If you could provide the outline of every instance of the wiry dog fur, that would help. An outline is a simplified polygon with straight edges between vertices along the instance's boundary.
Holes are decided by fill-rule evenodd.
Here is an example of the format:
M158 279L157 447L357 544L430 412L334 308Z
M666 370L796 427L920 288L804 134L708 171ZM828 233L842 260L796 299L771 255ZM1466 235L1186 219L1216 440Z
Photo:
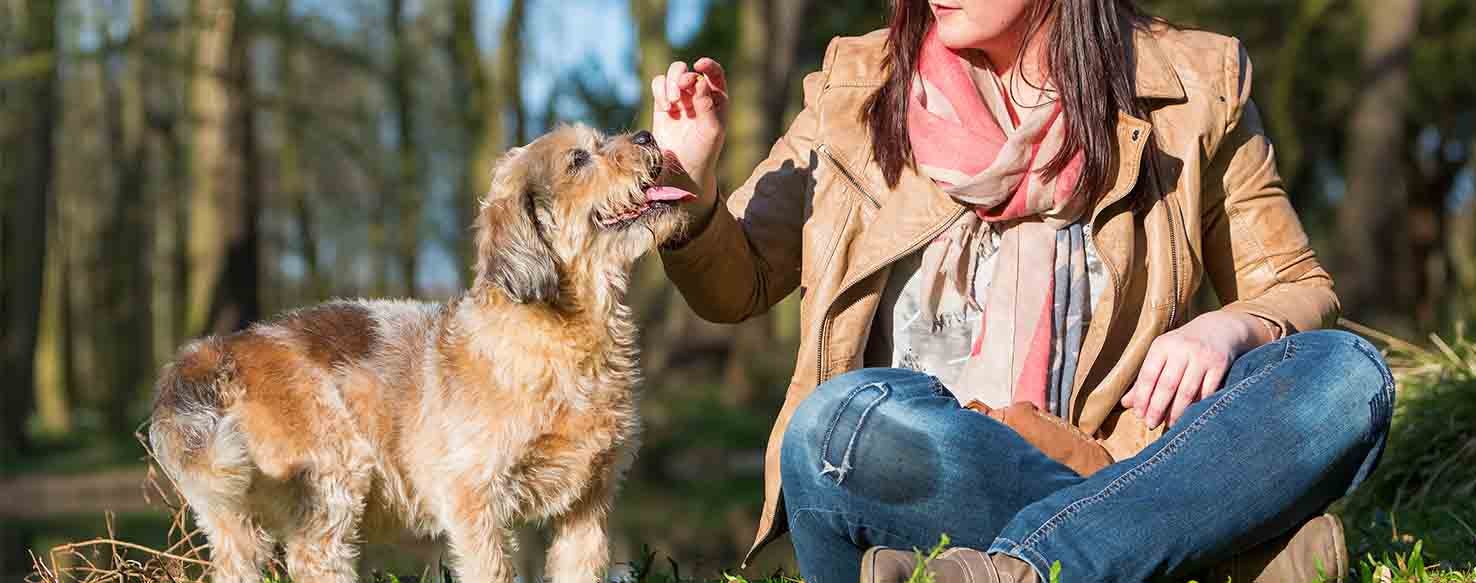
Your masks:
M607 138L584 127L558 130L502 158L476 222L478 259L473 289L443 305L402 301L339 301L286 314L237 334L194 341L162 373L149 434L154 454L183 491L210 541L216 582L254 582L279 543L295 581L356 581L356 545L362 541L428 540L447 548L458 581L512 582L510 527L520 521L549 521L553 534L546 571L556 583L592 583L608 565L606 519L618 481L630 463L638 440L636 331L622 300L633 261L679 229L684 215L666 203L647 204L643 190L661 170L661 155L648 136Z

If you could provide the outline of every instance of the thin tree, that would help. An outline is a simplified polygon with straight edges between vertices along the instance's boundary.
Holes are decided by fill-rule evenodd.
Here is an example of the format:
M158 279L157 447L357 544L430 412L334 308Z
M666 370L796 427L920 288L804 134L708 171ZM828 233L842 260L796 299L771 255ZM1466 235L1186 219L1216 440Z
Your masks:
M294 217L298 244L304 267L302 286L308 301L321 301L328 295L329 289L319 257L315 206L309 193L305 157L307 127L313 120L304 108L295 104L302 96L300 62L299 35L292 27L293 0L275 0L278 47L277 72L280 91L289 103L279 114L281 137L281 145L278 152L278 181L284 204L289 206Z
M5 201L0 208L0 249L4 257L0 267L0 338L0 367L5 377L5 387L0 394L8 418L0 429L0 452L25 453L31 449L25 427L34 407L35 354L43 293L49 208L53 199L54 129L57 119L59 87L57 29L57 0L34 0L15 4L19 54L42 60L42 66L30 77L14 83L0 98L8 111L12 104L26 115L7 115L4 148L5 168L0 170Z
M503 140L503 134L497 99L476 33L479 2L475 0L450 0L451 26L447 51L453 90L453 102L460 118L462 141L462 173L456 205L458 215L456 245L459 258L459 270L466 283L470 281L470 267L474 262L472 241L470 228L481 198L489 184L492 163Z
M1406 325L1414 304L1421 266L1415 265L1405 217L1410 205L1409 181L1405 174L1403 151L1409 146L1405 123L1410 99L1410 52L1417 33L1420 0L1364 0L1360 2L1366 21L1362 60L1362 89L1348 123L1347 190L1336 220L1342 253L1338 258L1338 281L1345 314L1385 326Z
M406 29L404 0L389 0L387 19L392 45L392 61L388 79L388 90L392 104L396 139L394 186L390 202L385 208L397 208L395 246L406 295L415 295L415 285L419 264L420 227L422 201L421 159L416 132L413 70L417 65L417 57L414 45Z
M194 58L196 74L192 82L190 100L194 123L192 143L190 237L190 329L200 333L224 333L240 329L260 316L258 223L262 205L259 162L256 150L255 116L250 101L249 54L244 24L247 4L244 0L200 0L194 4L195 20L200 23Z
M499 51L499 68L498 72L503 109L511 122L507 129L507 137L512 145L525 145L530 138L527 133L521 90L523 78L522 71L523 47L522 43L527 5L526 0L511 0L503 26Z
M637 26L638 52L638 70L643 94L642 105L639 109L640 117L637 123L638 127L649 128L651 124L651 96L645 88L650 79L665 72L668 65L672 60L672 49L666 33L668 6L667 0L631 0L630 9Z
M103 128L112 166L113 198L104 220L103 235L96 244L104 246L97 254L114 257L103 274L107 298L97 303L99 336L106 344L104 348L107 391L104 405L107 424L115 435L129 437L135 428L130 405L153 371L151 247L153 226L153 196L146 188L149 153L147 149L144 89L151 71L141 50L121 52L122 67L103 67ZM133 0L130 13L130 36L140 40L148 35L151 4L148 0ZM129 249L129 253L117 254L116 249Z
M729 86L731 97L728 108L728 137L725 148L722 172L724 188L733 188L745 181L783 131L783 124L796 74L795 67L803 17L812 0L742 0L739 6L739 40ZM724 387L723 397L728 406L748 403L756 395L751 365L771 342L776 320L797 322L797 318L777 317L799 308L792 301L775 307L773 311L744 323L738 327L723 375Z

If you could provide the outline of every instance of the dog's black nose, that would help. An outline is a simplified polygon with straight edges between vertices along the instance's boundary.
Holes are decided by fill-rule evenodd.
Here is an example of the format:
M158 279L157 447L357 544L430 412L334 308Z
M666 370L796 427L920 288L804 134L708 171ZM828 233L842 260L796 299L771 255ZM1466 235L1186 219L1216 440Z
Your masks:
M654 136L648 131L643 130L636 133L633 137L633 142L640 146L651 146L655 144Z

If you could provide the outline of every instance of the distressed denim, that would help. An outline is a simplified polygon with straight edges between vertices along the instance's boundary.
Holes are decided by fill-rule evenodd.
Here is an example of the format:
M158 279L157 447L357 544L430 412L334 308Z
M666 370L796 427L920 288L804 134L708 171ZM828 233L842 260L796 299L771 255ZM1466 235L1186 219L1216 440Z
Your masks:
M1188 573L1287 532L1360 484L1378 463L1391 419L1395 383L1382 357L1367 341L1343 331L1297 333L1237 358L1220 391L1188 408L1166 434L1139 453L1085 478L1049 458L996 420L960 407L947 388L931 376L903 369L861 369L825 382L798 407L785 435L781 457L784 503L801 572L809 583L852 583L858 579L860 557L868 547L929 548L946 532L955 545L1008 554L1028 561L1043 575L1059 560L1064 581L1139 581Z

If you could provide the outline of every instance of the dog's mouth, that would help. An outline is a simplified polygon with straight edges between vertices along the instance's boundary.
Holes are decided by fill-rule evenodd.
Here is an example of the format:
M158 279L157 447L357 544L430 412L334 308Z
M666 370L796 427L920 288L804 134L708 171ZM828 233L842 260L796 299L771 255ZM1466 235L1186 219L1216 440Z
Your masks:
M639 204L621 210L613 216L598 216L598 221L602 227L611 228L622 228L627 227L645 219L663 214L675 208L677 203L697 199L696 195L686 190L669 186L659 186L652 184L647 184L642 187L644 198Z

